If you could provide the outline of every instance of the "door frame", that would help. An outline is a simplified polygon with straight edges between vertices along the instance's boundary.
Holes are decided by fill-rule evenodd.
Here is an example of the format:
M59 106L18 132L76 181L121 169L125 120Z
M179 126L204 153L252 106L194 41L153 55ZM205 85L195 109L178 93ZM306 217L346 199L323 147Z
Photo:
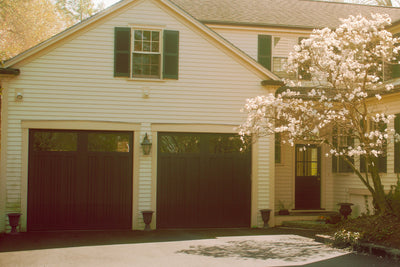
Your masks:
M271 142L272 139L263 137L261 140L253 144L252 145L252 165L251 169L252 173L251 177L252 181L251 196L251 226L261 226L262 222L259 210L266 207L273 207L275 203L275 168L274 157L270 157L270 153L269 146L266 150L265 142ZM192 124L184 123L180 124L166 123L151 123L151 130L152 140L157 140L158 132L181 132L204 133L238 133L235 130L236 125L232 124ZM156 211L157 181L157 142L153 142L151 155L152 169L152 179L151 204L150 206L152 210ZM268 181L270 186L265 190L259 186L260 181ZM265 162L265 158L269 159L266 164L269 171L260 173L259 168L264 167ZM156 229L156 224L157 216L155 211L151 225L152 229ZM267 192L269 196L265 202L260 200L259 196L266 193ZM275 215L271 213L271 217L270 221L273 226ZM260 141L263 145L260 148Z

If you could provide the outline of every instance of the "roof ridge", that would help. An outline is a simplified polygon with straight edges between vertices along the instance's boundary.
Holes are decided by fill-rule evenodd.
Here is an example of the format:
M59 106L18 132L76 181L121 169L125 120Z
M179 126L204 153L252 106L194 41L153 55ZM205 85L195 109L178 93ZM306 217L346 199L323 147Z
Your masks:
M297 0L300 1L317 2L323 3L326 4L335 4L352 5L359 6L372 7L387 8L400 9L400 5L399 7L395 6L392 6L376 5L362 3L344 2L340 2L324 0Z

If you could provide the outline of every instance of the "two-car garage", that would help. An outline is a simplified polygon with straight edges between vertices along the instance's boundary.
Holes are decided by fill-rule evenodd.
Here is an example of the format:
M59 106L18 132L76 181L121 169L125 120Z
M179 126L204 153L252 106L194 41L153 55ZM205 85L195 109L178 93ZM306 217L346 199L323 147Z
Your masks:
M28 194L27 231L59 230L128 229L132 228L132 210L138 199L133 190L133 132L101 131L45 130L29 130ZM157 168L156 202L157 212L157 228L239 227L249 227L251 208L251 154L249 150L240 151L242 144L237 136L229 134L163 133L158 133Z

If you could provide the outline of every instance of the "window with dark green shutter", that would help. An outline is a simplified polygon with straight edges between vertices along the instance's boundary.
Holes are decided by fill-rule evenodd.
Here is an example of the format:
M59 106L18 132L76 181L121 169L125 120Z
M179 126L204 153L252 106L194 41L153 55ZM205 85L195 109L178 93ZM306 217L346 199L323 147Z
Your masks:
M269 70L271 70L271 66L272 46L272 36L270 35L258 35L258 62L263 66Z
M179 32L177 31L165 30L164 33L164 59L163 74L164 78L173 79L178 79L179 59Z
M114 77L130 77L130 60L131 32L131 28L127 27L115 27L114 54Z
M179 59L179 32L168 30L153 30L137 28L121 27L117 27L115 30L114 70L114 77L125 77L147 79L160 79L164 78L173 79L178 79Z
M394 145L394 169L395 173L400 173L400 142L395 142ZM395 133L400 134L400 114L396 114L395 117Z

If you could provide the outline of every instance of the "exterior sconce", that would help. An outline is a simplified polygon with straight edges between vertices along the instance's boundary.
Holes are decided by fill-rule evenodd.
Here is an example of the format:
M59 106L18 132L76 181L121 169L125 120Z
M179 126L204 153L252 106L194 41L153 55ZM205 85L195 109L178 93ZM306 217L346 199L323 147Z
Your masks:
M145 155L149 155L151 150L152 144L150 140L149 141L148 136L146 132L145 135L141 144L143 150L143 154Z
M23 99L23 94L20 92L19 91L16 95L16 100L18 101L22 101Z

